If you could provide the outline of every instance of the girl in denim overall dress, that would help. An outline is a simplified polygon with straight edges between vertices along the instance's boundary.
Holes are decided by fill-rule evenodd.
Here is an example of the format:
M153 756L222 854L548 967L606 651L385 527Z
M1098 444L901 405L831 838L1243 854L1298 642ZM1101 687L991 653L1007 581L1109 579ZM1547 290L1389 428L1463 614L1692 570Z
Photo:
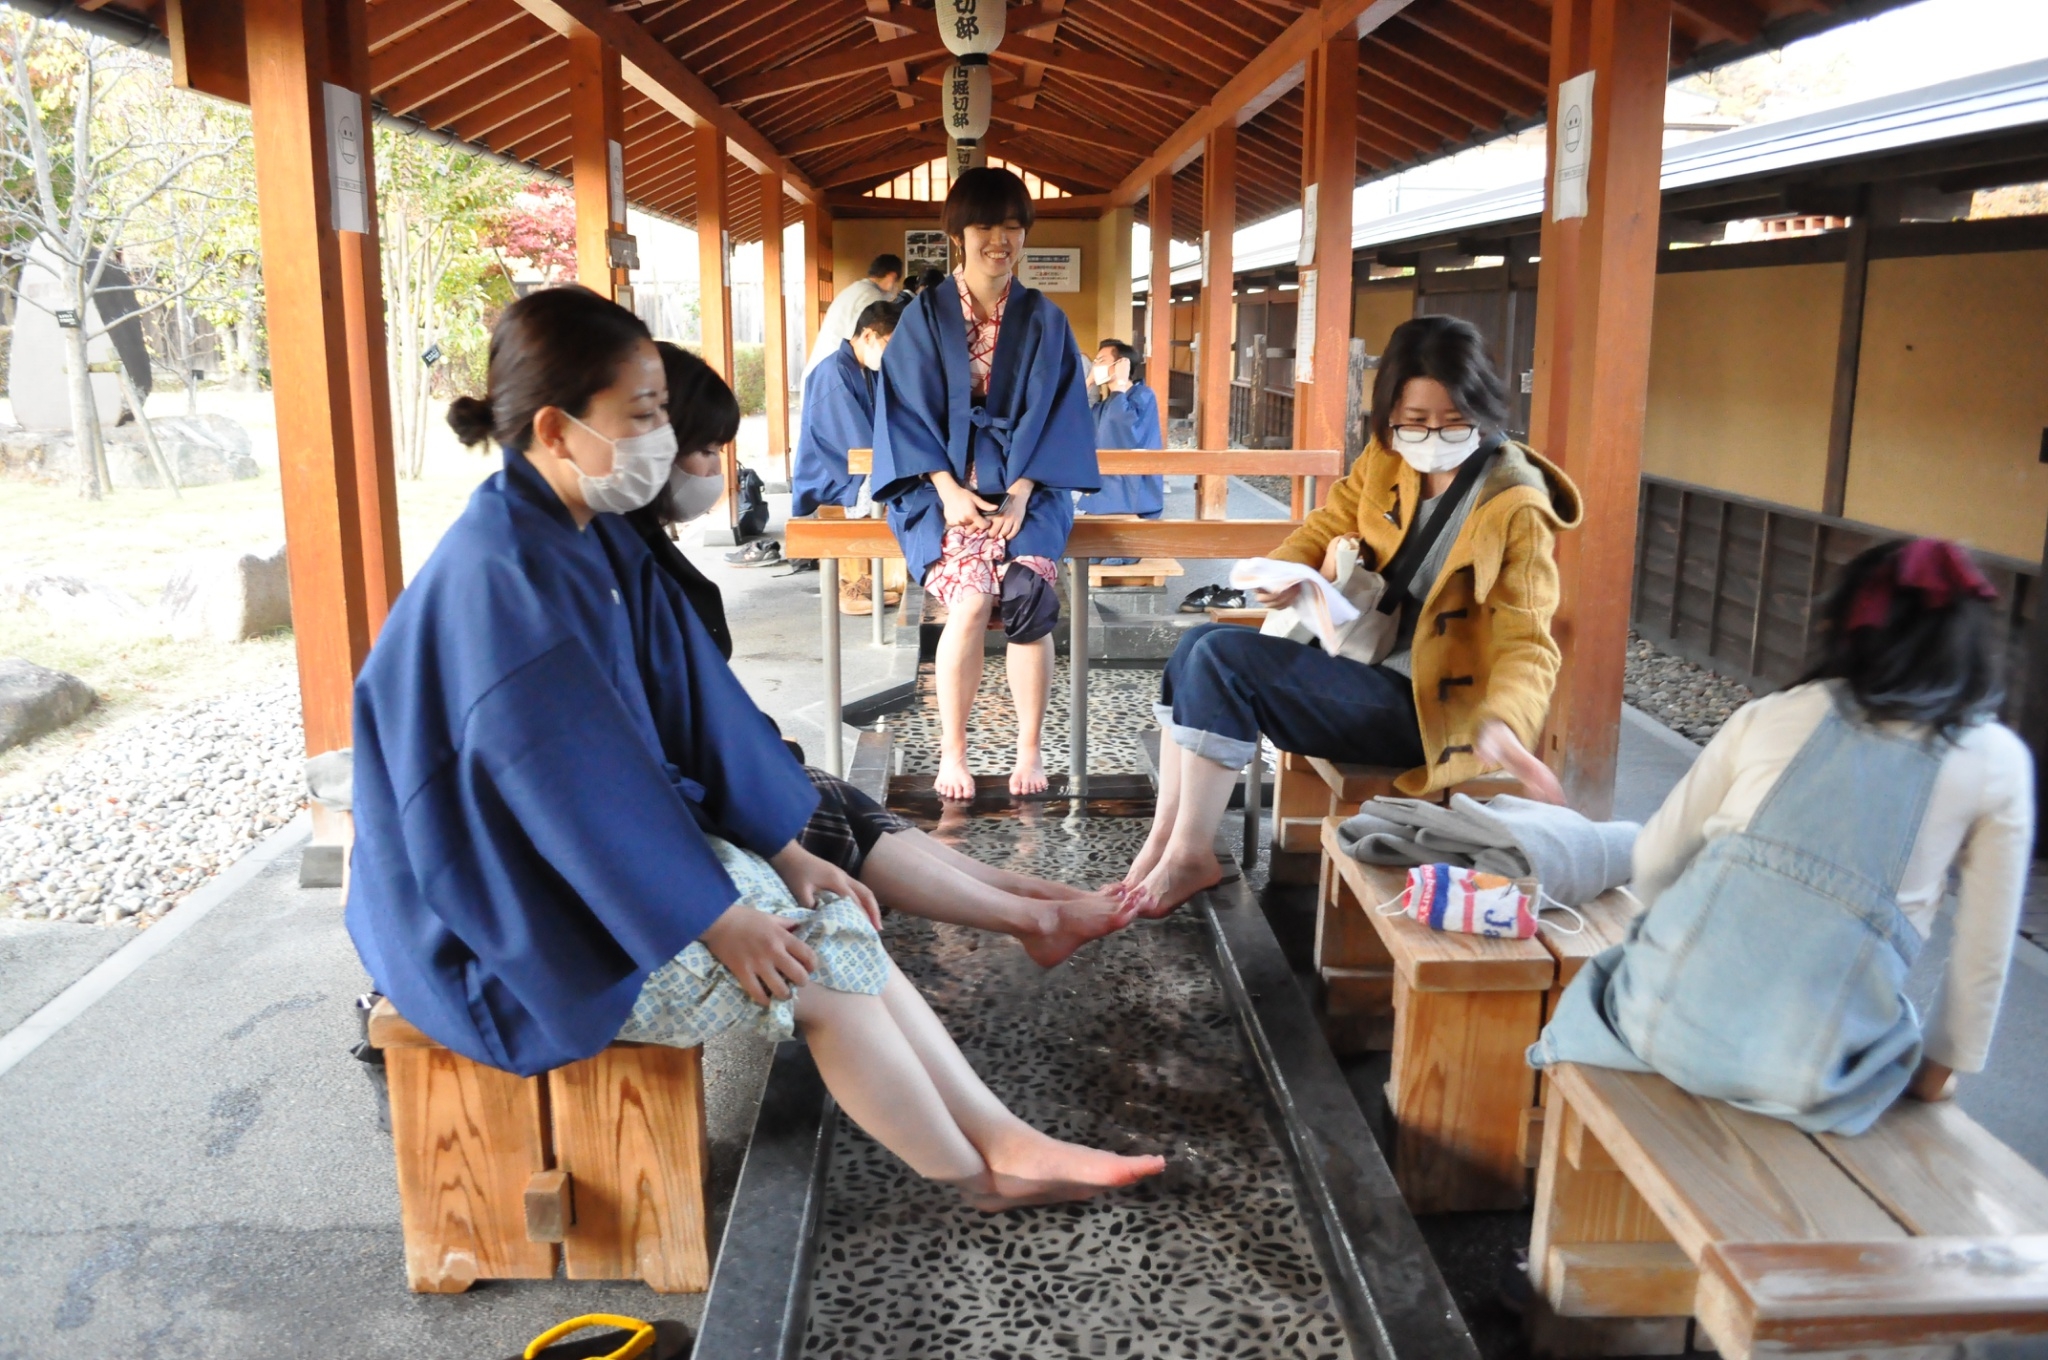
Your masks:
M1535 1067L1564 1062L1659 1073L1687 1091L1791 1122L1810 1132L1862 1133L1903 1093L1939 1100L1953 1092L1953 1073L1983 1069L2011 955L2030 857L2034 821L2032 759L2019 737L1991 719L2000 697L1995 665L1996 592L1956 544L1924 539L1872 548L1851 562L1825 608L1822 658L1802 684L1749 704L1732 718L1644 830L1634 853L1635 885L1647 907L1625 942L1601 954L1576 977L1528 1058ZM1903 988L1955 872L1958 885L1953 947L1939 1003L1925 1025Z

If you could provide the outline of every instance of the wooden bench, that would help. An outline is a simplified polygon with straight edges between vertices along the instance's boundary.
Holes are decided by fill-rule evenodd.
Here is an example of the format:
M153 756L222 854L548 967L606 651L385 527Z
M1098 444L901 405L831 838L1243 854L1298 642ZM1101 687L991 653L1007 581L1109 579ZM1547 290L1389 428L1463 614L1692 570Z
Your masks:
M707 1153L700 1050L616 1042L595 1057L529 1079L476 1063L437 1044L409 1023L385 999L371 1013L368 1041L385 1055L409 1287L417 1293L457 1293L482 1279L551 1279L561 1263L569 1279L641 1279L658 1293L703 1292L710 1275L706 1206Z
M1902 1100L1861 1136L1809 1135L1786 1123L1688 1095L1659 1077L1563 1064L1550 1075L1529 1265L1540 1299L1530 1315L1531 1342L1540 1355L1671 1353L1682 1347L1688 1315L1727 1360L1782 1353L1929 1360L1972 1338L2048 1335L2048 1179L1953 1105Z
M1322 821L1324 878L1314 949L1332 1044L1337 1050L1391 1047L1394 1062L1386 1096L1397 1129L1394 1170L1405 1200L1414 1213L1519 1208L1527 1204L1532 1139L1540 1134L1537 1075L1523 1059L1569 979L1593 954L1625 933L1634 905L1617 891L1579 909L1589 925L1578 937L1544 930L1531 940L1497 939L1431 929L1402 915L1382 915L1378 909L1405 891L1405 871L1363 864L1342 851L1336 833L1344 818L1332 816Z

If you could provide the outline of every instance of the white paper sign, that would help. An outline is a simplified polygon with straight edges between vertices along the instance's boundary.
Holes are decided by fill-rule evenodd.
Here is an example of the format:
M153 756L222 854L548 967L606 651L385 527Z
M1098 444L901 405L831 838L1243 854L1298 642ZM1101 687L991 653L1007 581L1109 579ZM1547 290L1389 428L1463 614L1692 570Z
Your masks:
M1076 293L1081 291L1081 247L1036 247L1026 246L1017 271L1017 278L1027 286L1048 293Z
M1296 263L1298 267L1306 267L1315 264L1317 228L1317 194L1313 188L1304 193L1302 228Z
M1313 383L1317 311L1317 269L1305 268L1299 271L1299 282L1294 376L1296 384Z
M1588 71L1559 84L1556 105L1555 168L1551 193L1552 219L1556 221L1585 217L1588 213L1588 176L1593 128L1593 89L1595 72Z
M608 200L609 221L613 224L623 226L626 220L626 195L622 144L615 140L607 142L608 156Z
M363 101L357 93L330 83L323 84L328 146L332 228L337 231L367 232L368 213L365 173L367 153Z

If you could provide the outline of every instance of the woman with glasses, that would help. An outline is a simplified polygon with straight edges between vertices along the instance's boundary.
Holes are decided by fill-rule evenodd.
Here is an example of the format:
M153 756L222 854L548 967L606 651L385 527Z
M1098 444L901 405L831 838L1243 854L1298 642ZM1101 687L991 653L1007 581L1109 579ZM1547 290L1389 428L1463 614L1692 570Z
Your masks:
M1388 653L1374 665L1237 625L1211 624L1190 630L1169 659L1155 710L1164 733L1157 805L1149 839L1116 891L1147 916L1163 916L1221 876L1212 842L1239 771L1252 759L1262 732L1283 750L1340 762L1400 768L1399 792L1420 797L1502 768L1520 779L1531 796L1562 802L1555 776L1532 754L1546 715L1560 658L1549 624L1559 596L1553 537L1580 522L1580 496L1563 472L1529 448L1504 438L1509 399L1475 328L1462 320L1435 315L1406 322L1392 334L1375 379L1367 448L1321 507L1271 556L1336 577L1337 544L1355 544L1359 565L1387 577L1380 608L1399 617ZM1292 603L1296 588L1259 597L1271 609Z

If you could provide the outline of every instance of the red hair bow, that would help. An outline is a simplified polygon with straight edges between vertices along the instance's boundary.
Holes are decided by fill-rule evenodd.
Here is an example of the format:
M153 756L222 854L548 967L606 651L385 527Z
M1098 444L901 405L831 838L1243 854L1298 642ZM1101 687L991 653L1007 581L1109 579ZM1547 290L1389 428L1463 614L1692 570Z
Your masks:
M1845 625L1849 631L1883 627L1888 623L1896 590L1902 587L1919 591L1927 608L1944 609L1962 595L1993 602L1999 596L1962 547L1949 540L1922 538L1909 541L1869 577L1856 594Z

